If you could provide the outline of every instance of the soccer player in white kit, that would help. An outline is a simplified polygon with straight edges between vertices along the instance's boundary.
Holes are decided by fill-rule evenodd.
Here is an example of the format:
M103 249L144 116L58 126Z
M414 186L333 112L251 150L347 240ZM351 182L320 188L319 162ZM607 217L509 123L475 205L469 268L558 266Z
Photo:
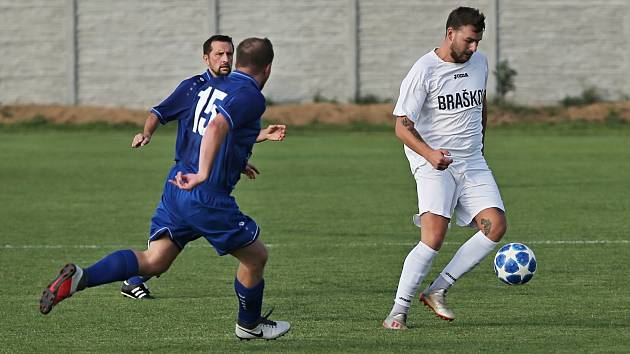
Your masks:
M406 319L413 298L443 243L451 218L455 216L458 225L475 227L479 230L462 245L439 275L420 295L420 300L444 320L452 321L456 316L446 305L445 296L449 288L463 275L473 268L494 249L505 233L507 227L503 203L496 183L483 155L483 142L487 118L486 91L488 68L486 56L476 50L485 28L485 16L476 9L460 6L451 12L446 23L446 34L441 46L422 56L413 66L401 84L400 94L393 113L396 117L395 135L404 143L404 149L417 185L419 213L413 219L415 224L421 228L420 241L405 259L392 311L383 322L383 327L390 329L406 329Z

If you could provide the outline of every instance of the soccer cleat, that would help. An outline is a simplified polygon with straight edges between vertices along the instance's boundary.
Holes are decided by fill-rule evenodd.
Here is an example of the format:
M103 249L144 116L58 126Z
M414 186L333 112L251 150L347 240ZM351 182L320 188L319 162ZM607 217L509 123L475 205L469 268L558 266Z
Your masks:
M286 334L290 329L290 323L285 321L272 321L268 319L272 311L271 309L265 316L261 317L257 325L252 328L236 323L235 333L238 338L242 340L261 339L270 340L274 340Z
M425 306L429 307L436 315L436 316L448 321L453 321L455 317L454 313L447 307L445 298L447 290L445 289L439 289L430 293L425 292L421 293L419 298L421 302L423 302Z
M142 299L146 300L150 299L154 299L149 290L144 283L139 284L135 285L134 284L130 284L126 281L124 281L120 291L123 296L134 299Z
M44 291L40 299L40 312L43 314L48 314L52 309L56 305L63 300L73 295L76 291L84 289L81 283L83 277L83 273L82 269L74 264L66 264L61 270L59 274L47 287Z
M402 313L398 313L400 314L392 315L388 315L386 319L384 320L382 324L384 328L388 329L399 330L404 330L408 329L407 325L406 324L406 315Z

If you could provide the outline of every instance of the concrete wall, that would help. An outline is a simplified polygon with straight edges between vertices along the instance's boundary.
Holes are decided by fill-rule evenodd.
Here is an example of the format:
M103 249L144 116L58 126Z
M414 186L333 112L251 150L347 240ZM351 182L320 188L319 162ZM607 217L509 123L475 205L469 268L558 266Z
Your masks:
M64 103L66 98L66 78L67 74L66 59L68 51L65 40L66 34L70 29L66 28L66 8L63 0L51 1L32 0L14 1L4 1L0 2L0 104L13 102Z
M275 54L271 77L264 93L275 101L297 101L310 100L316 95L331 99L347 100L353 98L354 86L352 81L354 66L352 42L355 31L351 21L355 2L351 0L324 0L304 1L268 0L263 2L255 0L219 1L219 28L221 32L231 35L236 43L248 37L268 37L273 42ZM260 9L254 12L250 9ZM259 6L264 2L264 7Z
M590 0L575 1L569 0L555 0L551 1L500 1L500 57L507 60L518 72L515 82L517 90L514 97L523 102L552 102L560 100L568 95L576 96L589 87L596 87L608 97L615 98L630 94L630 0L610 0L606 1Z
M488 55L492 68L498 59L507 59L518 72L513 99L524 104L554 103L568 95L579 95L584 89L595 86L611 99L630 95L630 1L622 0L533 0L527 1L505 0L440 1L418 0L267 0L263 2L254 0L133 0L0 0L0 104L20 103L101 105L145 108L160 102L181 80L205 70L201 60L201 44L211 34L219 32L231 35L236 42L251 36L267 36L273 41L276 52L272 76L263 93L277 102L311 101L316 96L344 101L367 95L395 99L402 79L416 59L439 44L444 34L444 24L449 11L459 5L479 7L486 15L486 30L480 49ZM491 74L488 91L493 94L495 83Z
M208 19L208 2L204 0L179 2L175 1L154 1L150 0L134 1L119 0L95 1L77 1L78 93L78 104L138 107L145 107L156 104L173 90L180 81L203 70L202 61L202 45L210 31Z
M392 1L370 0L360 0L359 40L360 96L372 95L380 97L397 99L399 93L400 83L417 59L442 43L445 33L445 25L448 14L453 9L462 5L479 8L486 16L486 30L479 47L489 58L489 66L494 67L495 40L494 0L462 1L445 0L437 2L431 1L414 1L398 0ZM488 84L489 92L493 92L495 84L492 76Z

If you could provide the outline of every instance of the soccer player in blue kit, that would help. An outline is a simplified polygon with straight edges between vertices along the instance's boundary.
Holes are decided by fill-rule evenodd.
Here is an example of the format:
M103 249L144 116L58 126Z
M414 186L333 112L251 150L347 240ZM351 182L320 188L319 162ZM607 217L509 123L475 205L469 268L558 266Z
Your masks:
M195 110L196 106L182 106L182 102L188 102L189 91L178 87L173 93L157 106L152 108L145 122L143 132L135 135L131 144L131 148L139 148L149 144L153 135L161 123L165 124L188 114L190 110ZM223 80L232 70L234 47L231 37L224 35L213 35L203 43L203 60L208 69L201 76L213 86L216 80ZM154 299L146 285L151 276L135 276L123 282L120 290L122 295L134 299ZM280 141L284 139L286 126L282 125L270 125L266 128L261 130L256 140L257 143L268 140L273 141ZM254 179L259 172L256 167L248 163L242 173L246 174L250 179ZM187 88L189 84L188 79L180 84Z
M276 339L290 330L290 324L285 321L272 321L261 315L264 285L263 273L267 258L267 249L259 238L260 230L255 221L240 211L231 193L248 161L255 141L260 131L260 119L265 109L265 99L261 91L271 73L271 66L274 54L272 44L268 39L249 38L242 41L237 48L236 71L213 86L202 75L188 79L188 86L179 88L189 90L188 102L182 102L182 108L196 103L197 109L192 114L180 118L176 147L176 163L169 172L161 200L152 219L150 235L150 247L144 251L121 250L111 253L85 270L74 264L67 264L44 291L40 300L40 311L46 315L61 301L84 289L127 279L136 275L158 275L166 271L187 243L203 236L210 242L219 255L230 254L240 260L234 284L239 306L235 335L241 339Z

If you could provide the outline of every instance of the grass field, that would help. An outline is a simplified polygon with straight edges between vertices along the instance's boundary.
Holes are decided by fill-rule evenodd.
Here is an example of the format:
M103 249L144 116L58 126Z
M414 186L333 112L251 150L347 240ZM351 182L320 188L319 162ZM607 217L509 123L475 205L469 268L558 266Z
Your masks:
M380 323L390 309L404 257L418 240L418 230L409 222L416 207L415 188L402 149L390 129L305 128L290 130L286 142L258 144L252 162L263 171L257 180L240 182L236 195L242 210L257 219L270 252L264 308L275 307L273 318L292 321L293 330L277 341L238 342L233 333L237 305L232 286L236 262L230 257L218 257L204 239L192 242L167 273L149 283L158 301L124 300L116 283L87 290L59 305L46 317L37 311L41 291L67 261L87 266L113 250L145 247L150 217L160 196L164 175L171 164L174 130L164 128L144 150L129 149L133 128L0 128L0 231L0 299L0 352L458 352L628 352L630 345L630 289L628 271L630 260L630 126L582 126L490 128L485 152L498 182L508 211L509 230L504 242L520 241L533 247L540 267L534 279L526 286L512 287L500 283L493 275L490 256L456 284L449 294L449 302L458 317L452 324L439 320L416 301L411 308L408 332L383 331ZM428 278L433 279L472 231L454 226Z

